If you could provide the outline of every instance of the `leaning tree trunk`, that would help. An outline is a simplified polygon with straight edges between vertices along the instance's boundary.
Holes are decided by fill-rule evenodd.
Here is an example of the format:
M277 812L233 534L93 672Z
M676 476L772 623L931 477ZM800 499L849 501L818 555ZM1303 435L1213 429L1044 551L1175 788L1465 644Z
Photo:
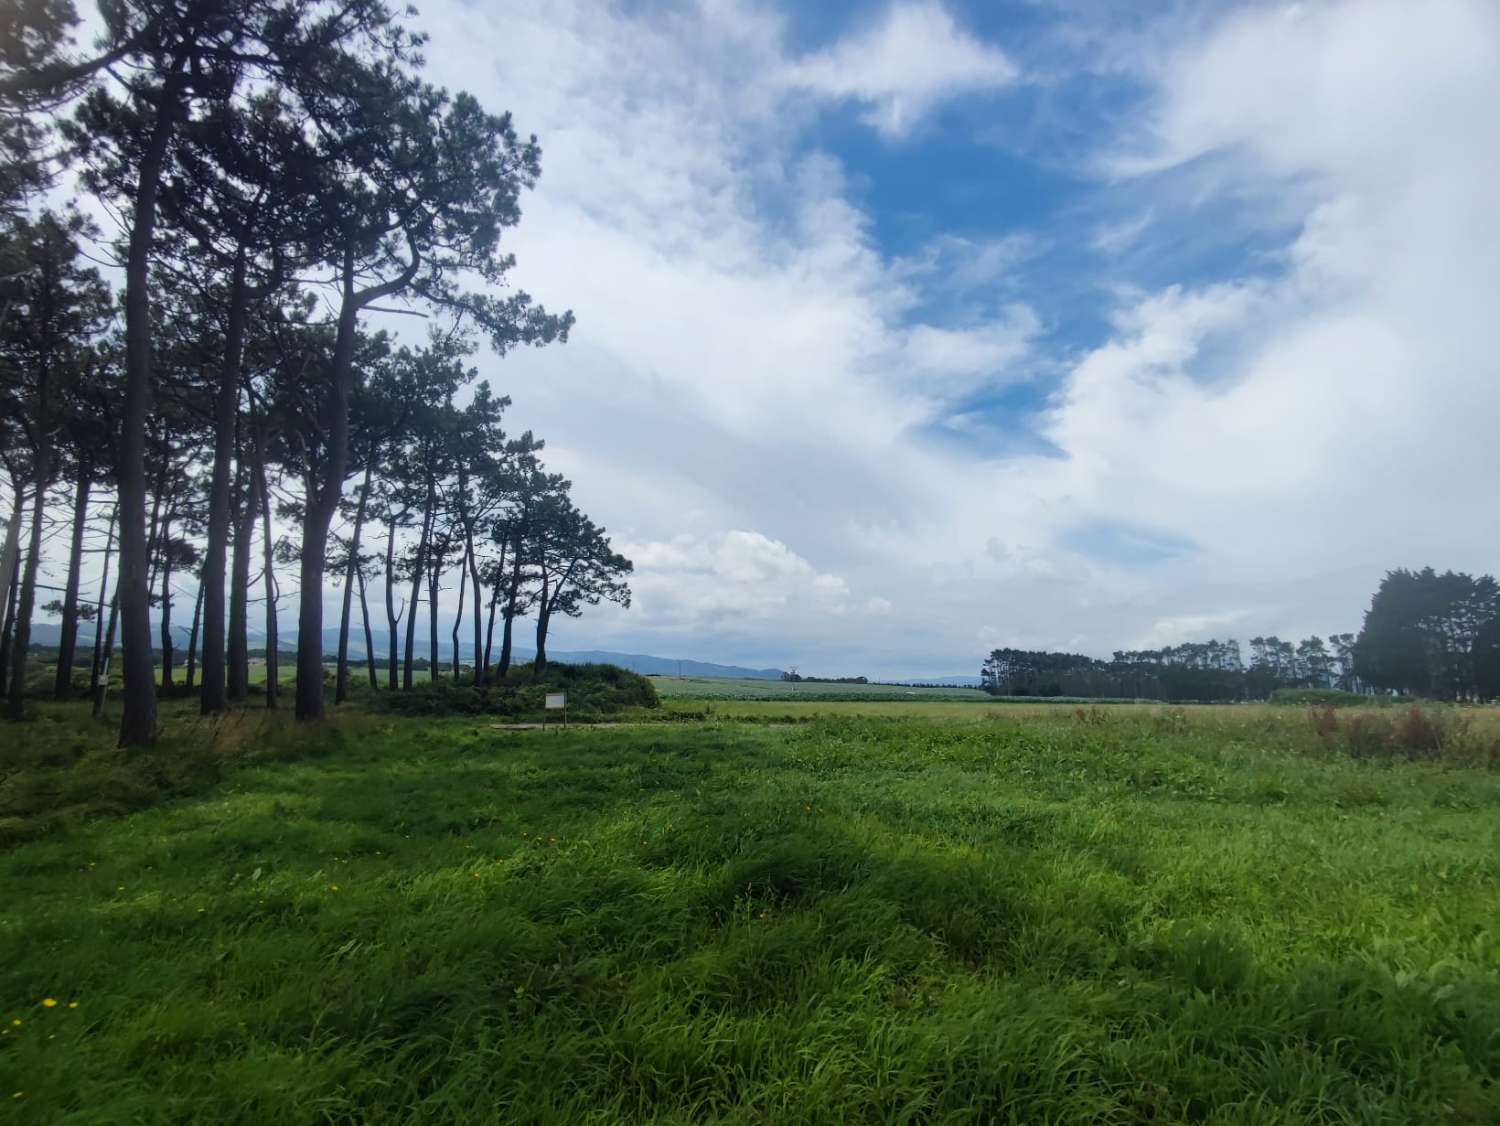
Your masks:
M86 527L93 470L91 462L81 457L75 493L72 532L70 543L69 564L64 596L58 660L54 686L54 698L63 699L71 694L74 659L76 652L79 613L78 600L81 577L83 540Z
M92 715L97 719L102 712L108 686L110 666L112 660L120 599L119 585L117 580L115 595L111 602L109 617L101 654L99 669L95 676L93 686Z
M157 216L157 201L164 162L176 126L186 56L178 56L158 95L155 117L138 166L128 244L125 284L125 383L117 461L120 516L120 597L123 632L124 690L119 745L123 747L153 742L158 734L156 691L149 618L148 560L145 529L145 427L150 404L153 355L149 267Z
M7 711L11 718L18 719L23 716L27 653L29 648L31 617L34 610L35 595L41 550L48 461L45 450L38 457L35 489L27 554L20 577L19 592L11 649Z
M13 580L19 554L19 536L23 510L22 490L17 486L13 500L12 512L7 520L3 543L0 547L0 608L9 606L13 590ZM0 676L0 687L3 687L3 676ZM0 659L4 658L4 653L0 651Z
M4 619L0 626L0 696L8 684L8 671L10 667L11 644L15 625L18 591L20 579L20 558L16 557L10 567L10 580L8 586L8 596L0 613L0 619Z
M204 585L200 578L196 595L190 632L186 662L185 685L188 692L193 691L198 660L198 646L200 630L200 622L205 596Z
M376 659L370 621L363 568L359 567L355 572L358 583L366 654L366 661L371 691L378 691L378 681Z
M481 660L482 652L481 646L483 639L482 633L483 623L481 609L483 604L479 570L474 550L472 528L465 526L466 555L473 594L473 624L472 628L473 642L473 663L474 667L473 682L477 688L483 685L486 671Z
M538 604L536 635L536 650L533 666L533 676L538 679L545 670L547 662L546 653L546 639L550 616L548 575L543 567L541 592Z
M227 668L227 698L233 701L245 701L249 693L248 599L251 551L255 522L252 485L246 480L238 491L238 518L234 520L228 614ZM210 644L205 637L205 648ZM205 677L208 667L205 659Z
M351 620L353 590L356 572L358 568L360 539L371 481L374 460L372 456L367 466L356 511L345 574L336 668L335 704L344 702L348 695L348 642Z
M459 641L460 624L464 607L467 572L461 565L460 572L461 576L457 610L451 634L453 658L452 665L454 684L458 683L461 673ZM477 622L478 616L476 612L475 617Z
M249 296L246 279L247 259L243 246L237 250L230 283L223 359L214 404L214 451L208 502L208 527L203 569L203 654L200 714L222 713L227 706L225 675L225 573L232 518L233 461L239 405L240 379Z
M488 682L490 673L492 649L496 611L500 594L500 582L497 574L497 580L492 590L489 605L487 626L485 635L482 661L476 660L483 670L484 681Z
M103 628L105 606L108 595L108 587L112 550L113 552L116 510L112 510L111 517L106 539L106 548L100 583L99 596L94 615L94 646L91 664L90 687L91 695L97 686L103 650Z

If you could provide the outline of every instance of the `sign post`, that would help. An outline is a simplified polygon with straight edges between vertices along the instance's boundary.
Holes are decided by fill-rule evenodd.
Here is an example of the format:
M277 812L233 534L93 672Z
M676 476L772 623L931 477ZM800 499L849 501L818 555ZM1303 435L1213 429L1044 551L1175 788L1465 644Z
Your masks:
M547 693L545 697L545 708L547 711L558 710L562 711L563 726L566 727L566 693Z

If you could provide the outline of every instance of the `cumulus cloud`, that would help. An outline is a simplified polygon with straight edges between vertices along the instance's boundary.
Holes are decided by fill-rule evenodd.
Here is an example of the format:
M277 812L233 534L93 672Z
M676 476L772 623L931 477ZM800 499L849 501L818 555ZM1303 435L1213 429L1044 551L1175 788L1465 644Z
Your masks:
M840 575L819 571L785 544L755 531L733 530L705 538L685 533L667 541L627 542L619 545L637 566L632 582L643 628L721 632L773 627L777 623L787 624L797 615L842 613L847 610L848 585Z
M924 115L945 101L965 93L1002 88L1019 80L1020 69L1005 53L960 28L942 3L894 3L878 21L820 52L796 60L782 72L786 84L834 99L850 99L864 107L864 121L888 139L904 137Z
M550 438L549 457L638 564L636 608L564 623L558 645L672 646L719 659L817 660L830 671L931 675L965 669L990 643L1111 650L1138 640L1233 628L1276 633L1357 628L1360 607L1383 567L1413 563L1492 569L1500 536L1484 518L1500 459L1492 434L1500 403L1491 324L1500 217L1488 197L1500 171L1500 10L1482 0L1412 6L1392 0L1297 6L1258 5L1160 42L1160 55L1135 77L1153 92L1128 135L1094 138L1115 184L1128 177L1150 223L986 237L947 232L899 258L886 255L840 161L806 146L807 92L856 104L891 139L950 97L1014 85L1021 67L933 5L899 5L824 50L798 58L774 9L736 0L686 7L663 19L639 8L523 0L500 15L449 1L423 4L436 78L468 87L542 136L544 176L514 241L521 281L540 298L580 316L571 344L485 364L522 423ZM1230 195L1232 221L1270 250L1149 288L1110 268L1087 280L1114 308L1098 344L1045 352L1055 313L1012 274L1061 238L1149 257L1162 231L1191 242L1200 204ZM923 440L925 428L954 419L975 387L1015 381L1036 366L1063 373L1035 427L1046 454L979 456ZM1079 530L1110 524L1190 547L1126 567Z

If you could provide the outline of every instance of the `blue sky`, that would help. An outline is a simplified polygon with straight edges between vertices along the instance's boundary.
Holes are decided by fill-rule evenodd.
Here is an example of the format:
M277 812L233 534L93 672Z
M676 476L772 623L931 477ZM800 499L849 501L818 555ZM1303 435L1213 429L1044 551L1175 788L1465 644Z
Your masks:
M911 676L969 673L998 644L1108 652L1217 637L1352 631L1384 569L1425 565L1494 572L1500 560L1493 482L1500 479L1500 373L1494 331L1500 257L1500 8L1492 0L1118 3L1107 0L919 0L802 4L758 0L419 0L432 80L469 91L541 138L544 173L511 240L519 283L553 309L572 307L578 324L568 345L478 360L482 375L511 400L510 428L536 430L583 505L636 563L634 604L554 625L553 647L615 649L835 674Z
M1500 10L1486 0L1121 5L1094 0L777 4L765 0L429 2L421 4L434 76L514 115L543 142L543 176L514 240L521 284L553 307L572 306L579 325L569 345L482 363L483 373L514 400L513 421L547 436L552 460L637 564L635 606L560 625L557 647L595 646L841 673L912 675L970 672L995 644L1110 650L1219 636L1352 630L1384 568L1425 564L1493 571L1500 546L1491 496L1500 395L1491 330L1500 229L1488 188L1500 170Z

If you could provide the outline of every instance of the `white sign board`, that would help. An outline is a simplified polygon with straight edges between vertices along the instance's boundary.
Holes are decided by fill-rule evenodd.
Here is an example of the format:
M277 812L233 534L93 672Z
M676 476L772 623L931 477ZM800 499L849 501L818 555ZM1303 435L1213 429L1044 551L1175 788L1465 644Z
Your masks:
M564 693L547 693L545 699L545 709L552 710L564 709L566 704L566 697Z

